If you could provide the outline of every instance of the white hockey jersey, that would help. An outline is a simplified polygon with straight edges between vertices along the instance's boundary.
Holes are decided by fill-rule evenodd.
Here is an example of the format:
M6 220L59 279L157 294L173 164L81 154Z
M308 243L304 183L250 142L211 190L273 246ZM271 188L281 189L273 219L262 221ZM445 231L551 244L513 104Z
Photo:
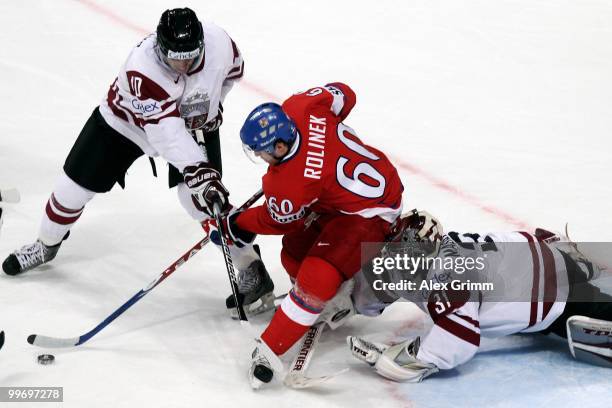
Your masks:
M204 23L203 27L204 31L204 52L187 74L180 74L170 68L161 60L156 51L156 34L151 34L140 42L131 52L100 106L100 111L106 122L114 129L140 147L145 154L154 157L159 155L181 171L188 165L207 160L205 154L194 140L185 125L185 118L197 115L203 118L203 124L215 120L221 103L235 82L242 77L244 68L243 59L234 41L219 27L211 23Z
M445 261L461 258L481 259L468 268L461 268L461 273L457 273L456 262L454 269L441 268L442 262L434 263L434 267L427 272L427 287L420 287L416 290L394 290L392 297L410 300L431 316L434 324L431 330L422 338L417 358L423 361L435 364L439 369L450 369L471 359L480 347L480 337L496 337L519 333L537 332L546 329L562 314L569 292L567 267L562 255L553 244L538 241L536 237L523 231L510 233L470 234L451 233L444 236L438 259ZM362 275L357 286L362 293L354 295L357 310L366 312L378 306L359 299L374 299L372 293L364 294L364 290L372 290L370 285L364 283ZM483 285L476 289L461 287L461 283L470 284L491 283L489 290L482 290ZM446 288L432 288L432 282L442 287L446 284Z

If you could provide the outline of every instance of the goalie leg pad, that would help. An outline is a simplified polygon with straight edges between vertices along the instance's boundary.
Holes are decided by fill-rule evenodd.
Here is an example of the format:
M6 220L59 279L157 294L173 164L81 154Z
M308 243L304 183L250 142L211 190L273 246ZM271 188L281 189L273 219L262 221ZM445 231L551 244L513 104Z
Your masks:
M351 317L355 315L355 310L351 296L354 286L354 282L352 278L342 284L335 296L326 304L324 309L317 321L325 322L331 330L335 330L346 323L349 319Z
M612 368L612 322L604 320L595 319L582 316L572 316L566 321L567 333L567 338L571 354L574 358L592 364Z

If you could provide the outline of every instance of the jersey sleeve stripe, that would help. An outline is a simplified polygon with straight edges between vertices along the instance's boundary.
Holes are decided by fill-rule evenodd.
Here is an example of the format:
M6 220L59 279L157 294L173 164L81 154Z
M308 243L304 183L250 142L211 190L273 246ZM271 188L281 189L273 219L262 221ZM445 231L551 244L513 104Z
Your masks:
M450 314L446 315L450 320L474 332L475 333L480 334L480 330L479 327L474 324L474 320L470 321L464 317L462 318L458 316L455 311L455 313Z
M152 120L158 120L166 117L173 116L179 117L180 115L178 108L175 102L173 101L162 105L162 111L155 115L147 116L142 118L144 122L148 122ZM138 116L142 116L143 115L135 114Z
M235 67L231 69L228 73L227 79L235 79L240 78L243 76L244 72L244 63L243 61L240 65Z
M160 120L167 118L175 117L176 118L180 118L181 116L179 113L178 109L175 109L171 111L162 116L161 116L154 118L149 118L140 122L142 122L142 126L149 125L156 125L158 124Z
M233 52L234 62L238 59L241 58L241 55L239 50L235 42L230 38L231 43Z
M533 237L529 234L525 232L520 231L519 233L525 237L528 242L532 257L533 271L533 278L531 299L530 316L528 327L534 326L537 320L538 300L539 286L540 264L539 259L535 245Z
M466 321L467 322L473 325L474 327L479 328L479 322L473 319L468 316L462 315L458 313L455 313L454 316L455 316Z
M551 250L546 243L539 243L543 259L544 269L544 291L542 320L544 320L549 313L554 303L557 296L557 280L554 257Z
M452 320L447 316L440 316L435 322L436 325L460 339L477 347L479 347L480 343L480 335L479 333L464 326Z

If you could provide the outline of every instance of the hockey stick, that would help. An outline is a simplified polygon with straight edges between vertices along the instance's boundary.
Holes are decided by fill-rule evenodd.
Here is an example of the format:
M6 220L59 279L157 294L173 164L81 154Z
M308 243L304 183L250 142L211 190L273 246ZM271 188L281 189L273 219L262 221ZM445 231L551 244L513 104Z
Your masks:
M316 345L321 335L325 323L322 322L311 327L305 336L297 356L289 372L285 376L285 369L283 364L279 357L262 341L259 346L275 371L279 374L284 376L283 382L287 387L298 389L309 388L320 384L338 375L348 371L348 369L344 369L338 372L324 376L312 378L305 376L305 372L309 365ZM238 300L238 293L237 278L233 264L227 241L227 231L222 223L220 206L218 202L213 207L214 214L221 237L221 244L223 251L224 259L239 319L242 326L247 329L250 335L257 337L247 317L242 304Z
M192 257L210 241L209 237L205 237L197 243L159 275L155 280L138 292L99 324L88 332L78 337L68 338L61 338L45 336L33 334L27 337L28 343L37 346L51 348L59 348L77 346L86 342L118 317L152 290L169 276L179 267ZM239 208L244 209L249 207L255 203L263 194L261 188Z
M0 348L1 350L4 344L5 338L5 336L4 331L0 331Z
M312 326L307 332L301 345L300 349L293 362L288 373L284 379L284 383L288 388L301 389L317 386L331 379L348 371L348 367L337 372L331 374L318 377L308 377L306 374L316 347L318 343L325 326L326 322L321 322Z
M239 300L238 294L239 292L237 284L238 284L237 278L230 252L227 240L227 232L222 221L221 208L219 202L215 202L213 206L213 214L216 221L219 232L222 250L231 288L240 322L244 326L248 326L249 330L251 328L242 304Z
M16 188L12 188L10 189L0 189L0 202L13 203L18 203L20 200L20 196L19 192Z

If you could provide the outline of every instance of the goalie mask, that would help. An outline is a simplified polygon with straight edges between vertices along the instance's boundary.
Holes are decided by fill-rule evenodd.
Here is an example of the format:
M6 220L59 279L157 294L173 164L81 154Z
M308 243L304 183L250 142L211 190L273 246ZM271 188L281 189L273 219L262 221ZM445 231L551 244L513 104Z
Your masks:
M395 234L390 242L386 243L381 252L381 255L386 258L401 259L421 259L431 258L437 256L439 248L439 241L432 242L430 240L418 238L418 230L411 228L406 228ZM419 262L420 267L414 271L410 271L413 277L425 277L428 271L427 262ZM408 263L413 265L417 263Z

